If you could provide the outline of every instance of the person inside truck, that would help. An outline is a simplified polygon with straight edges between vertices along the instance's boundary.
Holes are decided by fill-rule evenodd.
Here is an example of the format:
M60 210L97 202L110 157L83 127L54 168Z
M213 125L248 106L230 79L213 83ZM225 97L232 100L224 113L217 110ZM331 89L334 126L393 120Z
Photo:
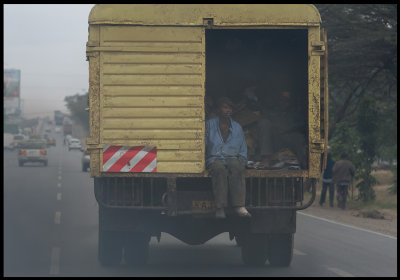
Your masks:
M246 195L245 185L243 184L245 167L247 162L247 147L242 128L239 124L231 119L233 102L227 97L222 97L217 100L218 116L210 119L206 121L206 134L205 138L206 148L206 163L207 167L210 172L212 184L216 207L216 218L226 218L225 209L228 205L228 193L230 198L229 202L236 214L241 217L252 217L245 207L245 193Z
M293 99L291 91L285 90L280 92L276 106L275 106L269 110L263 110L261 118L258 123L258 131L257 144L263 165L267 168L273 167L274 163L272 159L273 155L286 148L295 154L301 168L306 170L306 149L305 130L306 126L305 119L299 111Z

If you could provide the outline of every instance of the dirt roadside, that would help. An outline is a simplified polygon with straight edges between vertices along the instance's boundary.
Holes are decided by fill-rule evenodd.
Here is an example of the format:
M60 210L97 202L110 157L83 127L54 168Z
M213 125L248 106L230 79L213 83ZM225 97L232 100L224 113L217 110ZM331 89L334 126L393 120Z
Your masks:
M397 209L385 209L377 207L370 207L366 209L353 209L349 208L344 211L336 206L336 200L334 207L329 207L328 197L323 206L319 206L319 196L317 190L317 197L313 204L306 209L301 211L303 213L319 217L341 223L392 236L397 238ZM378 199L384 194L386 194L389 187L389 185L382 185L374 187ZM397 196L395 195L396 204L397 202ZM368 216L374 216L372 217L366 217Z

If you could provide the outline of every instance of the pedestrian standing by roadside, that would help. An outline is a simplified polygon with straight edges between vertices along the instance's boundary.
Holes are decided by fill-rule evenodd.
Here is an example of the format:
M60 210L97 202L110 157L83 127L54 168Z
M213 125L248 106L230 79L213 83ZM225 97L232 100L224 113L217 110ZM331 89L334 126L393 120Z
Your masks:
M333 182L337 187L337 196L338 206L344 210L346 207L346 202L347 198L348 188L352 181L355 173L355 168L352 162L347 159L347 155L344 151L341 155L341 159L335 163L332 170L333 172Z
M228 194L230 199L230 204L237 215L241 217L252 217L245 207L245 185L243 185L245 168L247 161L247 147L242 128L239 123L233 121L231 117L233 104L229 98L225 97L221 97L217 102L218 110L218 116L208 120L206 123L206 161L207 167L210 171L216 207L216 218L225 218L225 212L224 208L228 206Z
M329 189L329 203L330 207L334 207L334 185L332 182L332 170L335 163L336 162L332 160L331 155L332 154L328 153L327 158L327 164L323 174L323 183L320 200L319 203L321 207L325 203L326 193L327 189Z

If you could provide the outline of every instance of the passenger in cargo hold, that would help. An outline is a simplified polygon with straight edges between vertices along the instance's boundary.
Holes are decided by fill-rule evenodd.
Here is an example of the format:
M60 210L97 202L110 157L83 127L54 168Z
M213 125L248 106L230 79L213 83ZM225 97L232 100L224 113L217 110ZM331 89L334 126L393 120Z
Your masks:
M259 152L262 158L262 164L268 168L276 164L273 159L273 155L288 148L296 156L301 169L306 169L306 149L305 130L306 124L303 117L294 103L292 93L289 91L281 91L278 98L278 106L274 107L274 109L262 112L262 116L258 123L258 138L257 136Z
M231 119L233 102L227 97L222 97L217 101L218 111L218 116L208 120L206 123L206 134L205 138L206 146L206 163L211 175L213 190L216 206L216 218L225 218L225 209L228 205L228 192L230 197L230 204L237 215L241 217L252 217L245 207L245 186L243 182L245 168L247 161L247 146L242 128L239 124Z

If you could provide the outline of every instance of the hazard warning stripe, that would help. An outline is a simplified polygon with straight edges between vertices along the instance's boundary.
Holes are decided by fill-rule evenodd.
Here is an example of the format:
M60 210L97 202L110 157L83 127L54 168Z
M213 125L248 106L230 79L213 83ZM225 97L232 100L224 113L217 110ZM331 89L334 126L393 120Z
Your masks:
M130 147L126 146L110 146L108 147L103 147L103 171L108 171L109 168L120 158L127 152Z
M103 171L112 172L156 172L156 160L157 148L153 146L109 146L107 145L103 147Z
M104 146L103 149L103 164L107 162L110 158L113 155L121 148L123 147L121 146Z
M152 149L129 171L134 172L144 172L144 168L145 170L156 158L156 153L155 155L156 149L155 147ZM147 172L153 172L151 171L153 170L149 171Z
M141 149L145 147L142 146L138 146L140 147L131 147L122 154L110 167L107 171L112 172L127 172L124 170L122 170L131 160L133 158L140 152L141 152Z

